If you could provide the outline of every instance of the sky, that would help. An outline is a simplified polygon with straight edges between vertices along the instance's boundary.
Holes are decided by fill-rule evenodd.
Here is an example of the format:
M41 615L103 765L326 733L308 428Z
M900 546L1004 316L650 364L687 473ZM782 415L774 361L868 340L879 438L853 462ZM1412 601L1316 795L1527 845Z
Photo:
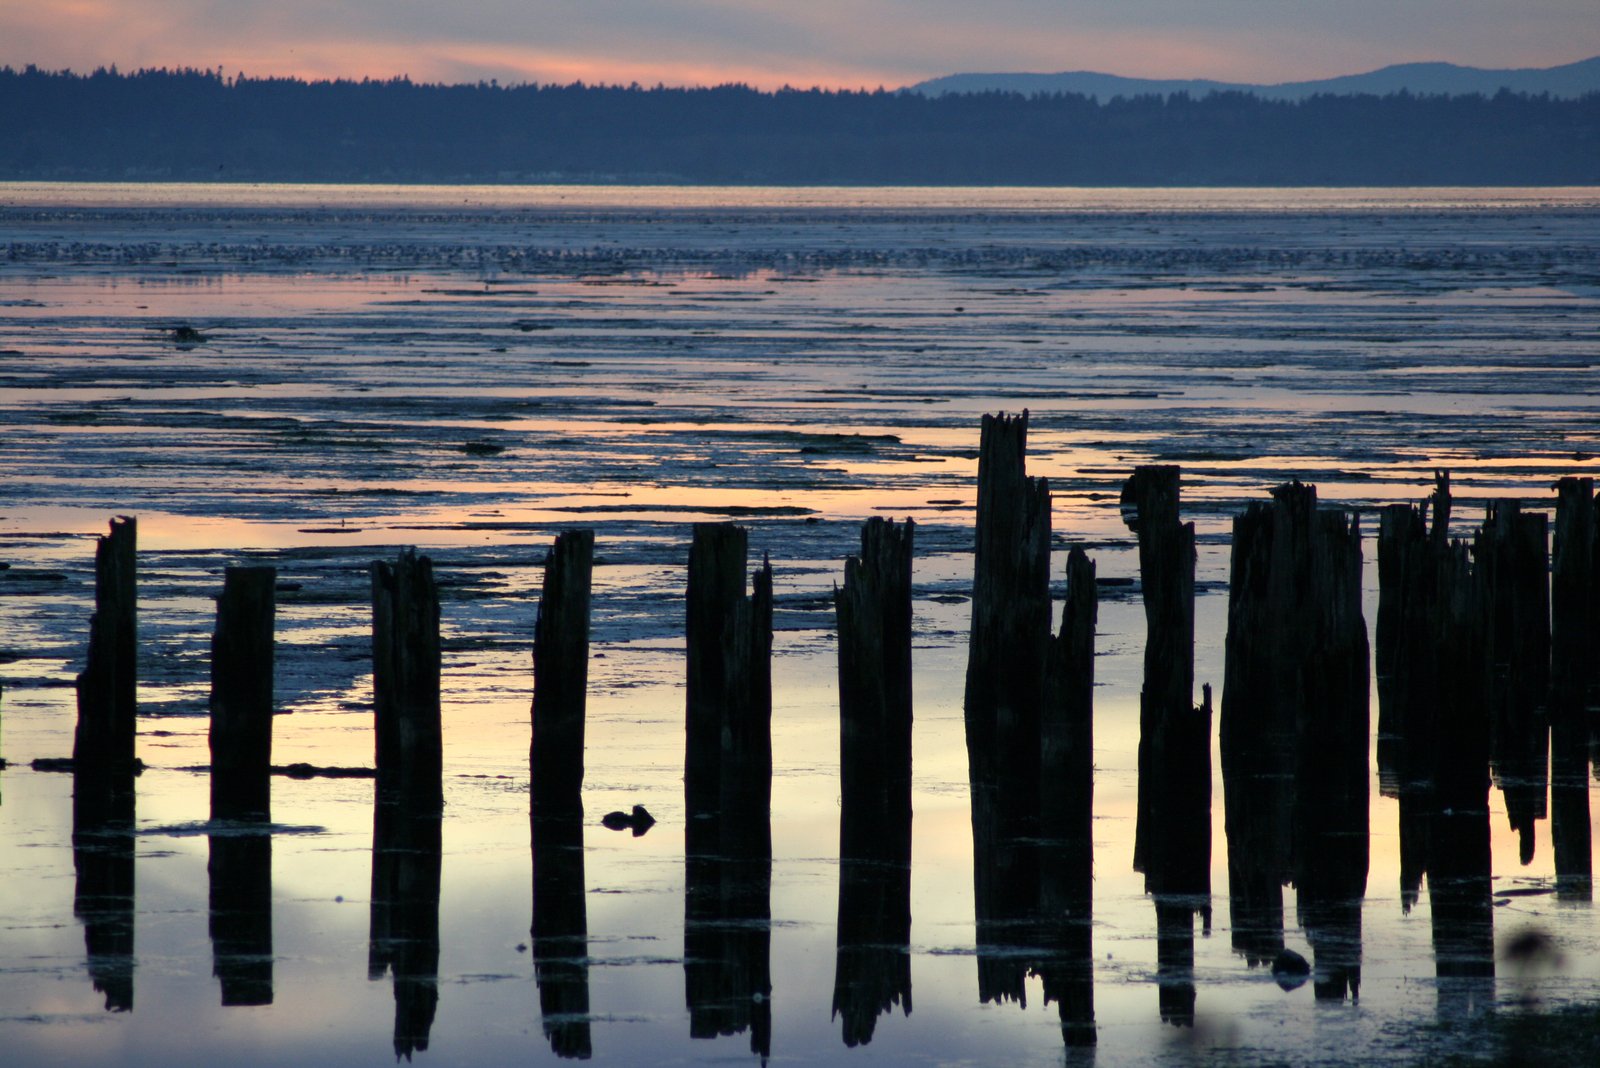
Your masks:
M0 0L0 65L86 71L101 66L222 68L226 74L362 77L409 76L415 80L702 85L738 82L759 86L895 87L950 73L1091 70L1129 76L1273 83L1358 73L1401 61L1442 60L1483 67L1545 67L1600 55L1600 3L1595 0L974 0Z

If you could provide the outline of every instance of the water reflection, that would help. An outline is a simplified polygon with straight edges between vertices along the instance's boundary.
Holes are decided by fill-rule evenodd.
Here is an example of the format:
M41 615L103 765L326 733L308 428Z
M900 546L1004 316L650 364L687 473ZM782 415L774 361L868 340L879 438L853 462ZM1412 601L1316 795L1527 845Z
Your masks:
M209 932L213 948L213 973L220 983L222 1006L260 1006L274 1003L274 970L272 914L272 836L265 822L227 828L209 836Z
M535 814L531 821L533 914L531 929L536 980L544 1035L558 1057L586 1059L592 1055L588 955L588 938L582 812L548 817Z
M135 888L134 840L134 778L131 772L106 771L81 771L74 774L72 846L76 878L73 913L83 925L88 969L95 990L105 995L105 1009L115 1012L131 1011L134 1006L134 910Z
M417 811L404 803L380 796L374 807L374 833L368 967L368 979L381 979L387 971L393 975L395 1010L393 1041L396 1056L409 1060L414 1052L427 1051L438 1000L439 902L442 857L441 816L437 811Z

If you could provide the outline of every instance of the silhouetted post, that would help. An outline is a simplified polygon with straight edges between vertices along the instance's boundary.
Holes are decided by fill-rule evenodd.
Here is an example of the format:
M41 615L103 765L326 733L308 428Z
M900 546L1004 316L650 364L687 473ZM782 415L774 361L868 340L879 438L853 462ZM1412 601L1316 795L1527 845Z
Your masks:
M997 808L1001 838L1029 839L1037 835L1039 808L1038 761L1050 630L1049 559L1051 523L1048 481L1025 475L1028 412L1019 416L985 415L981 424L971 629L964 703L970 777L975 789L974 806L989 804L991 798L978 795L1004 771L1006 787L991 799ZM1037 878L1031 860L1018 853L1019 870L991 872L997 882L1035 887Z
M1286 629L1299 606L1293 586L1304 581L1309 515L1315 498L1304 508L1298 490L1268 503L1254 502L1233 520L1224 684L1219 729L1223 779L1233 948L1252 965L1271 964L1283 947L1283 885L1292 875L1291 850L1293 779L1298 716L1290 695L1280 693L1286 658Z
M1358 997L1362 954L1361 911L1369 867L1369 763L1370 707L1369 646L1361 602L1362 546L1358 515L1327 508L1310 512L1309 582L1305 628L1313 640L1298 668L1305 698L1299 709L1294 800L1294 873L1300 922L1314 948L1317 998Z
M1457 542L1441 554L1438 573L1438 609L1431 636L1438 655L1434 700L1437 719L1433 751L1433 808L1428 824L1428 880L1437 970L1439 978L1494 975L1493 916L1488 799L1490 683L1487 613L1482 579L1469 567L1465 543Z
M1491 768L1504 794L1509 824L1519 834L1521 862L1530 864L1535 852L1535 823L1546 816L1549 747L1550 619L1548 524L1545 514L1522 512L1519 501L1490 501L1485 521L1477 533L1473 555L1489 607L1488 636L1492 659Z
M542 594L535 626L534 662L535 690L532 707L532 791L535 814L582 813L581 791L584 771L584 741L594 534L592 530L572 530L558 535L546 563Z
M1440 575L1451 553L1448 530L1451 502L1448 472L1435 471L1435 491L1421 507L1401 504L1386 506L1381 513L1378 550L1379 584L1376 661L1380 710L1378 752L1382 790L1400 801L1401 906L1407 910L1417 900L1428 861L1428 826L1434 806L1435 727L1440 659L1436 635L1441 608Z
M95 611L91 619L86 667L77 680L78 715L73 754L75 768L96 773L132 769L135 759L137 639L136 519L121 515L112 519L108 535L98 539L96 551Z
M1028 958L1015 950L1032 944L1029 927L1036 920L1039 895L1040 760L1047 664L1051 633L1049 584L1050 500L1047 480L1026 476L1028 413L985 415L981 422L971 626L964 706L974 844L974 878L980 1000L1022 1000Z
M752 575L752 593L745 595L746 530L729 524L696 524L689 558L687 599L686 832L685 975L692 1038L749 1031L752 1050L765 1058L771 1041L770 916L771 657L773 593L770 562Z
M1071 1048L1096 1044L1093 990L1092 929L1093 866L1093 703L1095 635L1098 607L1095 565L1079 546L1071 548L1066 565L1067 587L1060 632L1051 639L1042 724L1041 765L1041 838L1039 906L1042 933L1051 950L1035 969L1042 978L1046 1003L1057 1001L1064 1043Z
M271 567L227 567L212 644L209 745L211 753L211 811L213 819L269 819L274 670L275 569Z
M1121 495L1124 519L1137 536L1147 630L1141 698L1141 734L1139 748L1139 800L1134 869L1145 872L1148 893L1209 896L1210 818L1210 699L1197 709L1193 702L1193 662L1195 554L1194 526L1179 521L1179 469L1174 466L1141 466L1126 482Z
M899 834L909 836L911 799L911 571L914 524L909 519L902 526L874 517L863 526L861 556L847 558L843 588L835 590L841 718L841 847L846 856L874 856L886 854L909 863L909 837L900 844ZM885 841L892 833L896 844Z
M1589 708L1600 707L1600 503L1596 500L1592 478L1562 478L1558 483L1552 574L1551 697L1552 753L1552 832L1559 892L1565 898L1588 899L1592 894L1592 849L1587 781L1591 727Z
M220 981L222 1006L268 1006L274 1001L274 971L271 898L272 890L272 836L264 823L244 834L235 829L210 835L208 868L209 884L209 932L213 947L213 973Z
M376 731L376 759L380 793L403 796L409 806L417 810L442 809L442 736L440 716L440 608L430 559L405 548L393 564L377 560L372 564L374 700Z
M876 516L863 526L861 555L847 558L843 588L835 589L841 717L841 765L840 876L833 1016L843 1016L843 1040L848 1047L869 1043L878 1017L899 1004L908 1015L911 1009L909 872L911 857L911 583L914 524L909 518L901 527Z

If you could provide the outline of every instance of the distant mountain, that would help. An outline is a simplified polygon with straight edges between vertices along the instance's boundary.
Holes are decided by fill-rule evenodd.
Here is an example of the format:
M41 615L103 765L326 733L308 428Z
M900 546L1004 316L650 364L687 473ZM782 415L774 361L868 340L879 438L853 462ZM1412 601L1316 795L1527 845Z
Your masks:
M1312 81L1264 85L1195 79L1173 80L1134 78L1093 72L958 74L928 80L908 87L906 91L932 96L948 94L999 91L1032 95L1040 93L1074 93L1104 100L1117 96L1162 95L1185 92L1193 96L1229 91L1248 92L1268 99L1298 100L1319 94L1386 94L1407 90L1415 94L1492 95L1503 88L1516 92L1573 98L1600 91L1600 56L1569 64L1548 68L1491 70L1438 62L1398 64L1366 73Z

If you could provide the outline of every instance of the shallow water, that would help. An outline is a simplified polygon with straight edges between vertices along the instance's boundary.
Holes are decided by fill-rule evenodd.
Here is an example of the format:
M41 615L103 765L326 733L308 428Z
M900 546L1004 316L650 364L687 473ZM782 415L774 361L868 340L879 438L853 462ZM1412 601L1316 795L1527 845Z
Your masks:
M462 1064L550 1058L531 957L527 758L532 620L543 554L557 529L593 525L598 541L583 835L593 1056L618 1062L752 1059L748 1035L691 1040L684 965L682 590L690 521L736 518L777 572L770 970L774 1060L1059 1064L1060 1025L1032 979L1027 1007L979 1003L966 759L961 713L979 418L984 411L1030 409L1030 472L1051 478L1056 550L1086 544L1104 581L1138 578L1116 491L1135 463L1181 462L1186 512L1198 525L1197 679L1221 686L1229 518L1290 476L1353 508L1423 497L1434 466L1452 469L1463 533L1488 497L1519 496L1548 508L1553 479L1600 468L1600 194L1590 191L782 191L30 186L0 185L0 571L5 773L0 778L0 1027L12 1062L197 1060L389 1062L395 1009L391 980L366 978L374 813L368 780L273 780L271 1006L220 1006L208 921L205 763L208 642L223 565L273 562L281 580L274 762L371 763L368 562L413 544L434 556L444 588L446 770L437 1011L422 1060ZM1095 998L1099 1062L1379 1061L1410 1056L1413 1026L1522 996L1507 967L1497 988L1436 981L1427 900L1401 911L1396 802L1373 794L1360 1001L1317 1005L1308 986L1287 994L1230 950L1220 774L1213 795L1215 925L1195 946L1196 1026L1163 1026L1157 1010L1155 912L1130 864L1143 618L1134 584L1103 588L1096 669ZM833 1004L838 887L838 736L831 591L868 515L916 517L914 808L911 958L914 1011L880 1017L870 1043L846 1052ZM93 538L120 511L141 521L141 700L131 1012L108 1013L86 970L85 927L74 917L70 777L29 770L33 758L68 755L92 589ZM1566 961L1536 984L1545 1002L1592 999L1600 986L1600 933L1591 908L1538 894L1499 897L1498 940L1533 926L1553 933ZM1498 790L1492 795L1496 889L1552 889L1547 820L1524 868ZM640 839L599 827L599 814L640 802L661 821ZM1365 577L1368 629L1375 620L1375 553L1369 539ZM170 331L182 323L205 337L180 348Z

